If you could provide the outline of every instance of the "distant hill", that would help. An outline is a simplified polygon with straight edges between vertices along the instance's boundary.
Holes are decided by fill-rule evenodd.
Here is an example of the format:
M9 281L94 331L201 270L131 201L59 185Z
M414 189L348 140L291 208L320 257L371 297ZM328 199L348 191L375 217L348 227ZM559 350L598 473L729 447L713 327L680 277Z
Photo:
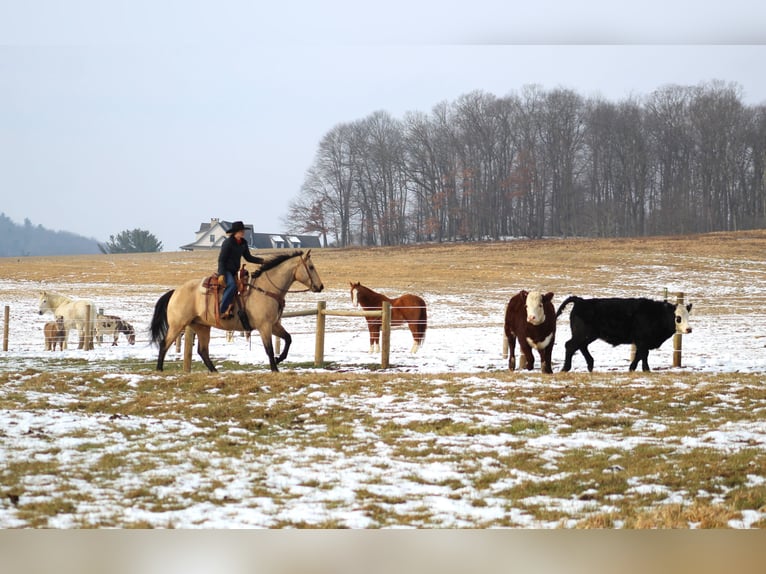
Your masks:
M100 253L97 239L87 238L70 232L49 230L39 225L33 225L29 219L25 219L24 224L18 225L3 213L0 213L0 257L11 257L49 255L68 255L95 254Z

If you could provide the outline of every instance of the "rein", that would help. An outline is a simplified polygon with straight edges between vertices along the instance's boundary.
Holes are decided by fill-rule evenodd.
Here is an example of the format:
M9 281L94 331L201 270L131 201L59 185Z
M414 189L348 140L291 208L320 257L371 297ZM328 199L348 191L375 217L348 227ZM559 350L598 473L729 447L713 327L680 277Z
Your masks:
M309 292L314 285L313 280L310 273L305 259L301 255L301 262L304 267L311 282L311 287L299 290L290 290L281 288L274 283L268 275L268 271L263 274L272 286L281 293L281 299L277 299L278 296L259 287L254 284L255 279L251 279L250 286L255 289L278 300L284 300L284 295L288 293L298 293ZM293 283L295 280L295 272L293 278Z
M296 290L284 289L276 285L269 276L269 271L250 279L249 286L253 289L270 297L277 301L280 311L285 307L285 295L288 293L297 293L308 292L311 288ZM268 281L279 293L276 293L266 290L256 285L254 280L263 275ZM313 287L313 280L307 266L305 259L301 256L301 262L306 270ZM295 280L295 272L293 275L293 283Z

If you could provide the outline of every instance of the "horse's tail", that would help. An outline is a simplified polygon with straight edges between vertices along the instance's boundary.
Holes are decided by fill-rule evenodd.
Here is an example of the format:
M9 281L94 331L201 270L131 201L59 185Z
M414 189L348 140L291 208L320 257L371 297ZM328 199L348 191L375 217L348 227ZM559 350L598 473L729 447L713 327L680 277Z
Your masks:
M556 317L559 317L566 306L571 303L575 303L582 300L580 297L574 296L570 296L562 302L558 309L556 313Z
M160 297L156 303L154 312L150 326L151 342L161 347L164 343L168 330L167 310L168 304L174 290L170 290Z

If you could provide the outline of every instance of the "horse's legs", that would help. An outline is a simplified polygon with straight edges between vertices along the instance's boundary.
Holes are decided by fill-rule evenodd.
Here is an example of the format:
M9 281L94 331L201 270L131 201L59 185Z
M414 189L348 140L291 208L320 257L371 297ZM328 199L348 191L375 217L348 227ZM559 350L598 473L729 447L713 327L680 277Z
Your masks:
M376 324L375 318L370 317L366 317L368 328L370 345L369 352L372 353L376 352L375 350L379 343L380 322L378 321Z
M380 351L380 337L381 325L378 323L372 323L369 328L370 332L370 353L376 353Z
M421 346L423 340L423 336L417 323L415 321L407 323L413 337L413 344L411 348L411 353L417 353L417 352Z
M281 321L278 321L272 328L272 333L277 336L284 340L284 348L280 354L275 360L276 364L280 363L286 359L292 340L291 336L284 328L281 324Z
M274 351L272 339L272 329L266 326L259 330L263 345L269 359L270 368L272 372L276 372L279 370L274 355Z
M197 323L192 323L192 328L196 334L198 339L197 351L199 356L200 356L210 372L217 372L217 370L213 364L209 356L210 326L204 325Z
M180 349L180 336L185 326L181 327L169 325L165 338L161 345L159 345L159 349L157 365L156 369L159 371L163 370L165 355L173 344L177 343Z
M84 330L82 329L78 331L78 349L82 350L85 346L85 339Z

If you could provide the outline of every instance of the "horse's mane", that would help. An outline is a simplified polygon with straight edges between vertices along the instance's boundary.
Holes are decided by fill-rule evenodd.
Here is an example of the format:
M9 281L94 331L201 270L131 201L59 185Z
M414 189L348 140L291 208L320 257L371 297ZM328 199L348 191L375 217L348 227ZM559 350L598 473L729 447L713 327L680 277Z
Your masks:
M291 253L277 255L265 261L259 269L255 270L252 274L252 279L259 277L263 273L278 266L289 259L303 254L303 250L298 250Z
M391 298L368 287L360 283L356 283L353 287L357 288L357 292L364 297L370 297L374 299L374 304L378 304L382 301L387 301L392 302Z

